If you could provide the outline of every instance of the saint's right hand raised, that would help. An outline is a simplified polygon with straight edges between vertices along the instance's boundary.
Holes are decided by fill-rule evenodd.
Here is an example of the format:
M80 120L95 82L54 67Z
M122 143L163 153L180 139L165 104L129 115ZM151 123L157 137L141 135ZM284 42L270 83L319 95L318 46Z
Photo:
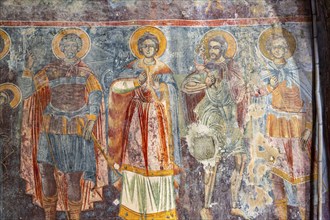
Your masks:
M205 83L207 87L211 87L215 82L216 81L215 76L211 75L209 76L205 79Z
M142 85L147 81L147 74L144 72L140 73L140 75L138 77L139 84Z
M276 87L277 86L279 82L278 83L278 78L275 76L271 76L270 80L270 84L272 87Z
M34 56L33 54L29 52L29 53L26 54L25 61L25 68L27 69L31 69L33 67L34 61Z

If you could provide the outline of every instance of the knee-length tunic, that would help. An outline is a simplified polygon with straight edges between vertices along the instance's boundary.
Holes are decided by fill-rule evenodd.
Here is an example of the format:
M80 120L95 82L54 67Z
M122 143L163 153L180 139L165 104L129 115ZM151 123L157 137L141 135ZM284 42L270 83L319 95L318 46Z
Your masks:
M83 172L84 176L82 183L83 210L93 208L93 201L100 201L102 198L102 186L106 185L108 181L107 166L105 158L101 157L100 153L95 145L105 146L104 126L102 126L102 119L104 111L102 109L102 89L99 83L89 67L80 60L72 64L59 60L48 65L39 71L33 78L26 77L26 86L34 87L34 93L25 99L23 110L22 134L21 173L27 184L27 193L33 195L34 202L41 205L41 183L38 166L38 163L45 163L53 165L60 173ZM67 194L67 185L63 175L56 175L58 187L59 201L57 206L58 210L67 210L66 202ZM97 140L85 140L83 137L83 131L87 121L95 121L93 134ZM25 72L23 74L32 76L31 73ZM91 189L96 185L96 190Z

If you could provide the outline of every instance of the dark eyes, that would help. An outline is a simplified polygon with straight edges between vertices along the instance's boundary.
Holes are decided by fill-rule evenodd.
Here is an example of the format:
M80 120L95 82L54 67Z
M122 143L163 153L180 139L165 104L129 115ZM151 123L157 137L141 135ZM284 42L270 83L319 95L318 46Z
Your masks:
M282 46L274 46L273 49L286 49Z
M64 48L71 48L69 47L75 48L79 48L76 46L65 45Z
M153 45L141 45L141 48L155 48L157 46Z
M210 47L210 49L220 50L221 48L217 46L213 47Z

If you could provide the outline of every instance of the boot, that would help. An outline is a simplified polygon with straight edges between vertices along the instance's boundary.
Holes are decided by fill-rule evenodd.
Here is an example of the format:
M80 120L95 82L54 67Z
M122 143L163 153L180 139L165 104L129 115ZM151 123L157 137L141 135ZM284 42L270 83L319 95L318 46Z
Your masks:
M56 209L58 197L57 193L53 196L47 197L43 195L42 197L42 201L45 214L45 220L55 220L56 218Z
M80 219L80 215L82 204L82 200L78 201L72 201L68 200L69 216L70 220L78 220Z
M275 200L275 210L276 214L279 219L280 220L286 220L288 219L287 208L287 200L285 199L281 199L283 200Z

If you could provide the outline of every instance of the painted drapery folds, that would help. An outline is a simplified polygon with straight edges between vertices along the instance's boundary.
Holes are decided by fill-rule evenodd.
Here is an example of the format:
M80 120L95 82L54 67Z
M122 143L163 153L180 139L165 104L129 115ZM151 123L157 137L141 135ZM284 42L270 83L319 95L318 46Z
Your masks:
M130 41L131 50L138 59L127 65L123 73L131 78L116 79L110 88L110 113L109 128L114 127L119 133L109 132L110 137L122 139L119 146L113 145L114 141L110 141L111 152L120 152L119 164L122 175L122 180L121 201L119 215L124 219L156 218L161 219L177 219L175 200L175 185L179 185L172 177L178 174L178 167L181 163L181 157L179 148L178 117L177 108L178 104L177 87L171 69L157 58L164 53L166 46L166 39L164 35L159 29L152 27L145 27L137 30L132 35ZM116 109L118 102L123 103L128 101L127 108ZM124 98L118 95L124 93ZM119 117L122 121L115 120ZM124 113L124 117L119 116Z
M325 164L322 187L323 199L319 201L317 193L317 162L318 143L313 138L313 59L309 11L302 3L257 1L201 1L197 0L177 1L78 1L74 2L36 1L29 6L24 3L14 4L15 0L8 0L1 4L14 12L5 18L0 14L0 121L1 165L0 219L259 219L311 219L317 216L317 203L322 202L324 219L328 218L327 177ZM28 10L37 10L41 12L29 15Z
M102 186L107 185L108 178L106 160L95 146L101 143L104 147L105 141L104 116L104 109L102 109L102 88L90 68L80 60L86 54L90 47L88 35L79 29L64 29L54 37L52 47L54 54L60 59L47 65L34 75L30 70L33 64L32 55L28 55L26 67L22 77L23 83L22 87L32 83L33 94L25 99L23 106L21 161L21 175L27 181L26 191L32 195L35 203L42 205L45 210L46 218L53 219L57 209L69 211L70 219L78 219L80 210L93 208L93 202L102 200Z

